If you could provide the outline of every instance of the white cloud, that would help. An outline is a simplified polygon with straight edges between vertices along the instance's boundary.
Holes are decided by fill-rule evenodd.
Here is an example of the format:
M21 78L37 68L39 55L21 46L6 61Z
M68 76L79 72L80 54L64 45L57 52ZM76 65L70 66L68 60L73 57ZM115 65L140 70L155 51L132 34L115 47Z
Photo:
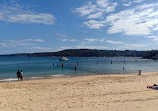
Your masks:
M93 42L98 41L97 39L87 38L83 39L89 42Z
M103 46L89 46L82 45L78 46L75 46L75 48L80 49L107 49L107 47Z
M124 42L118 41L107 40L106 42L110 44L124 44Z
M153 35L146 37L152 39L152 41L157 42L158 40L158 36Z
M11 6L7 6L1 5L0 8L0 20L3 21L11 22L22 23L37 23L42 24L53 25L54 23L54 16L51 14L45 13L41 13L33 12L29 10L27 10L23 8L22 9L19 5Z
M79 40L73 39L63 38L59 38L60 41L65 42L77 42Z
M70 39L71 42L77 42L79 40L74 39Z
M5 44L7 43L0 43L1 46L4 47L9 47Z
M75 48L73 47L62 46L58 49L60 50L71 49Z
M34 46L38 44L32 43L23 43L11 44L7 43L10 45L14 47L19 46Z
M105 15L108 13L115 11L115 7L116 8L118 4L115 2L113 3L109 1L111 0L97 0L95 1L89 1L87 4L75 9L75 12L79 13L80 16L83 16L87 18L89 20L85 22L84 21L84 25L85 25L92 29L97 29L102 27L105 26L105 22L101 19L105 19Z
M69 39L65 38L60 40L63 42L69 41Z
M69 46L64 46L60 47L59 51L60 50L71 49L107 49L107 47L103 46L96 46L92 45L94 46L82 45L78 45L80 46L68 47Z
M108 5L108 0L96 0L96 3L98 6L106 8L109 4Z
M124 48L132 49L133 48L139 48L147 46L144 44L125 44Z
M4 47L10 47L23 46L34 46L38 44L36 43L43 42L45 41L42 39L24 39L22 40L9 40L6 42L1 42L0 45Z
M141 3L145 0L134 0L133 3Z
M157 8L158 4L144 4L132 9L128 9L115 14L110 14L112 15L107 16L106 20L111 26L108 31L110 34L117 33L123 33L127 35L148 35L153 33L152 30L157 30L158 22L157 18L155 17L158 17L158 12Z
M99 18L103 16L103 12L99 12L92 14L87 17L88 19L92 19Z
M25 39L21 40L7 40L11 43L15 43L26 42L44 42L46 40L40 39Z
M96 10L98 10L96 5L95 5L91 2L89 1L87 4L81 7L75 9L75 12L77 12L81 15L79 16L86 16L92 13L96 12Z
M112 6L108 6L106 10L106 12L111 12L115 11L115 9L118 4L116 3L115 2Z
M115 11L115 9L117 5L116 1L115 3L112 3L108 0L96 0L95 2L89 1L87 4L75 9L75 12L77 12L81 15L79 16L85 16L90 15L88 16L93 15L94 17L95 13L97 16L99 14L100 15L102 13L108 13L114 11ZM92 17L87 17L90 18Z
M37 23L50 25L54 24L54 19L53 15L48 14L44 14L32 13L24 13L26 14L21 14L11 15L7 16L9 15L3 15L4 19L5 20L11 22L27 23Z
M46 51L52 51L52 48L44 47L33 47L31 48L36 50L37 51L41 51L39 52Z
M36 39L33 41L41 42L45 42L45 40L41 39Z
M123 2L123 6L126 6L127 7L137 3L141 3L145 0L132 0L128 1L126 0L122 0Z
M83 40L86 40L82 42L82 45L89 44L87 43L91 44L89 43L100 42L105 42L111 44L115 44L116 46L116 44L120 45L121 44L125 44L125 43L120 41L106 40L104 38L98 39L91 38L87 38ZM85 43L85 41L86 41L86 42Z
M86 22L84 22L85 25L91 29L98 29L102 27L104 27L106 22L104 21L98 21L94 20L90 20Z
M125 7L131 6L132 2L127 2L129 3L125 3L122 5L127 6Z

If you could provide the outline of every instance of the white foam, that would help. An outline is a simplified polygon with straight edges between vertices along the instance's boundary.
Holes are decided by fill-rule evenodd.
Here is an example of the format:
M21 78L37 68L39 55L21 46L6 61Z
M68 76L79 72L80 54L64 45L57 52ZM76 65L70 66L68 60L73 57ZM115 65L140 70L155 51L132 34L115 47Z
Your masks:
M45 77L43 77L31 77L28 79L41 79Z
M71 77L71 76L60 74L56 74L58 75L49 75L52 77Z
M8 79L1 79L0 82L8 82L17 81L19 79L15 78L10 78Z
M58 74L56 75L49 75L48 77L61 78L63 78L68 77L68 78L73 76L68 75ZM18 81L18 79L16 78L8 78L6 79L0 79L0 82L11 82ZM41 76L39 77L28 77L23 79L27 80L40 79L47 78L47 76L43 77L45 76Z

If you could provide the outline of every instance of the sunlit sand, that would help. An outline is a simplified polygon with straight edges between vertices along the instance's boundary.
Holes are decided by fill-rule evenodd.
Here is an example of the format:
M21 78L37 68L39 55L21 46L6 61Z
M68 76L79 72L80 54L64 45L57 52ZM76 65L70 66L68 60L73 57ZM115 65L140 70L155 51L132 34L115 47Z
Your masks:
M154 83L158 83L158 73L143 73L140 77L138 74L126 75L106 75L86 76L67 78L42 79L38 80L21 81L15 82L0 83L0 107L1 111L158 111L158 91L156 90L145 88L149 85L153 85Z

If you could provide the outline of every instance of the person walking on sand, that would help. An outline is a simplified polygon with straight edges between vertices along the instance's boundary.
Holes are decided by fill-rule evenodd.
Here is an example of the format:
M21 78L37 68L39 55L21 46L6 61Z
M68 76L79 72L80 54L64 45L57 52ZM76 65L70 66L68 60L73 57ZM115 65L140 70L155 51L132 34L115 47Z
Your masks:
M21 75L19 70L17 71L17 75L18 81L20 79L20 75Z
M21 82L23 79L23 72L21 70L20 75Z

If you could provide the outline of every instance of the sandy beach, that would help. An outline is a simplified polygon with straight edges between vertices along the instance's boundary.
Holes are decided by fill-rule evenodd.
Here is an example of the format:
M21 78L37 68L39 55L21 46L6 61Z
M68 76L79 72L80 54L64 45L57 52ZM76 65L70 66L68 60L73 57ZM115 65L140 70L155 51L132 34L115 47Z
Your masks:
M149 89L145 88L149 85L153 85L154 83L158 83L158 73L143 73L142 76L134 75L104 75L86 76L67 78L60 78L44 79L36 80L22 81L14 82L0 83L0 110L3 111L158 111L158 90Z

